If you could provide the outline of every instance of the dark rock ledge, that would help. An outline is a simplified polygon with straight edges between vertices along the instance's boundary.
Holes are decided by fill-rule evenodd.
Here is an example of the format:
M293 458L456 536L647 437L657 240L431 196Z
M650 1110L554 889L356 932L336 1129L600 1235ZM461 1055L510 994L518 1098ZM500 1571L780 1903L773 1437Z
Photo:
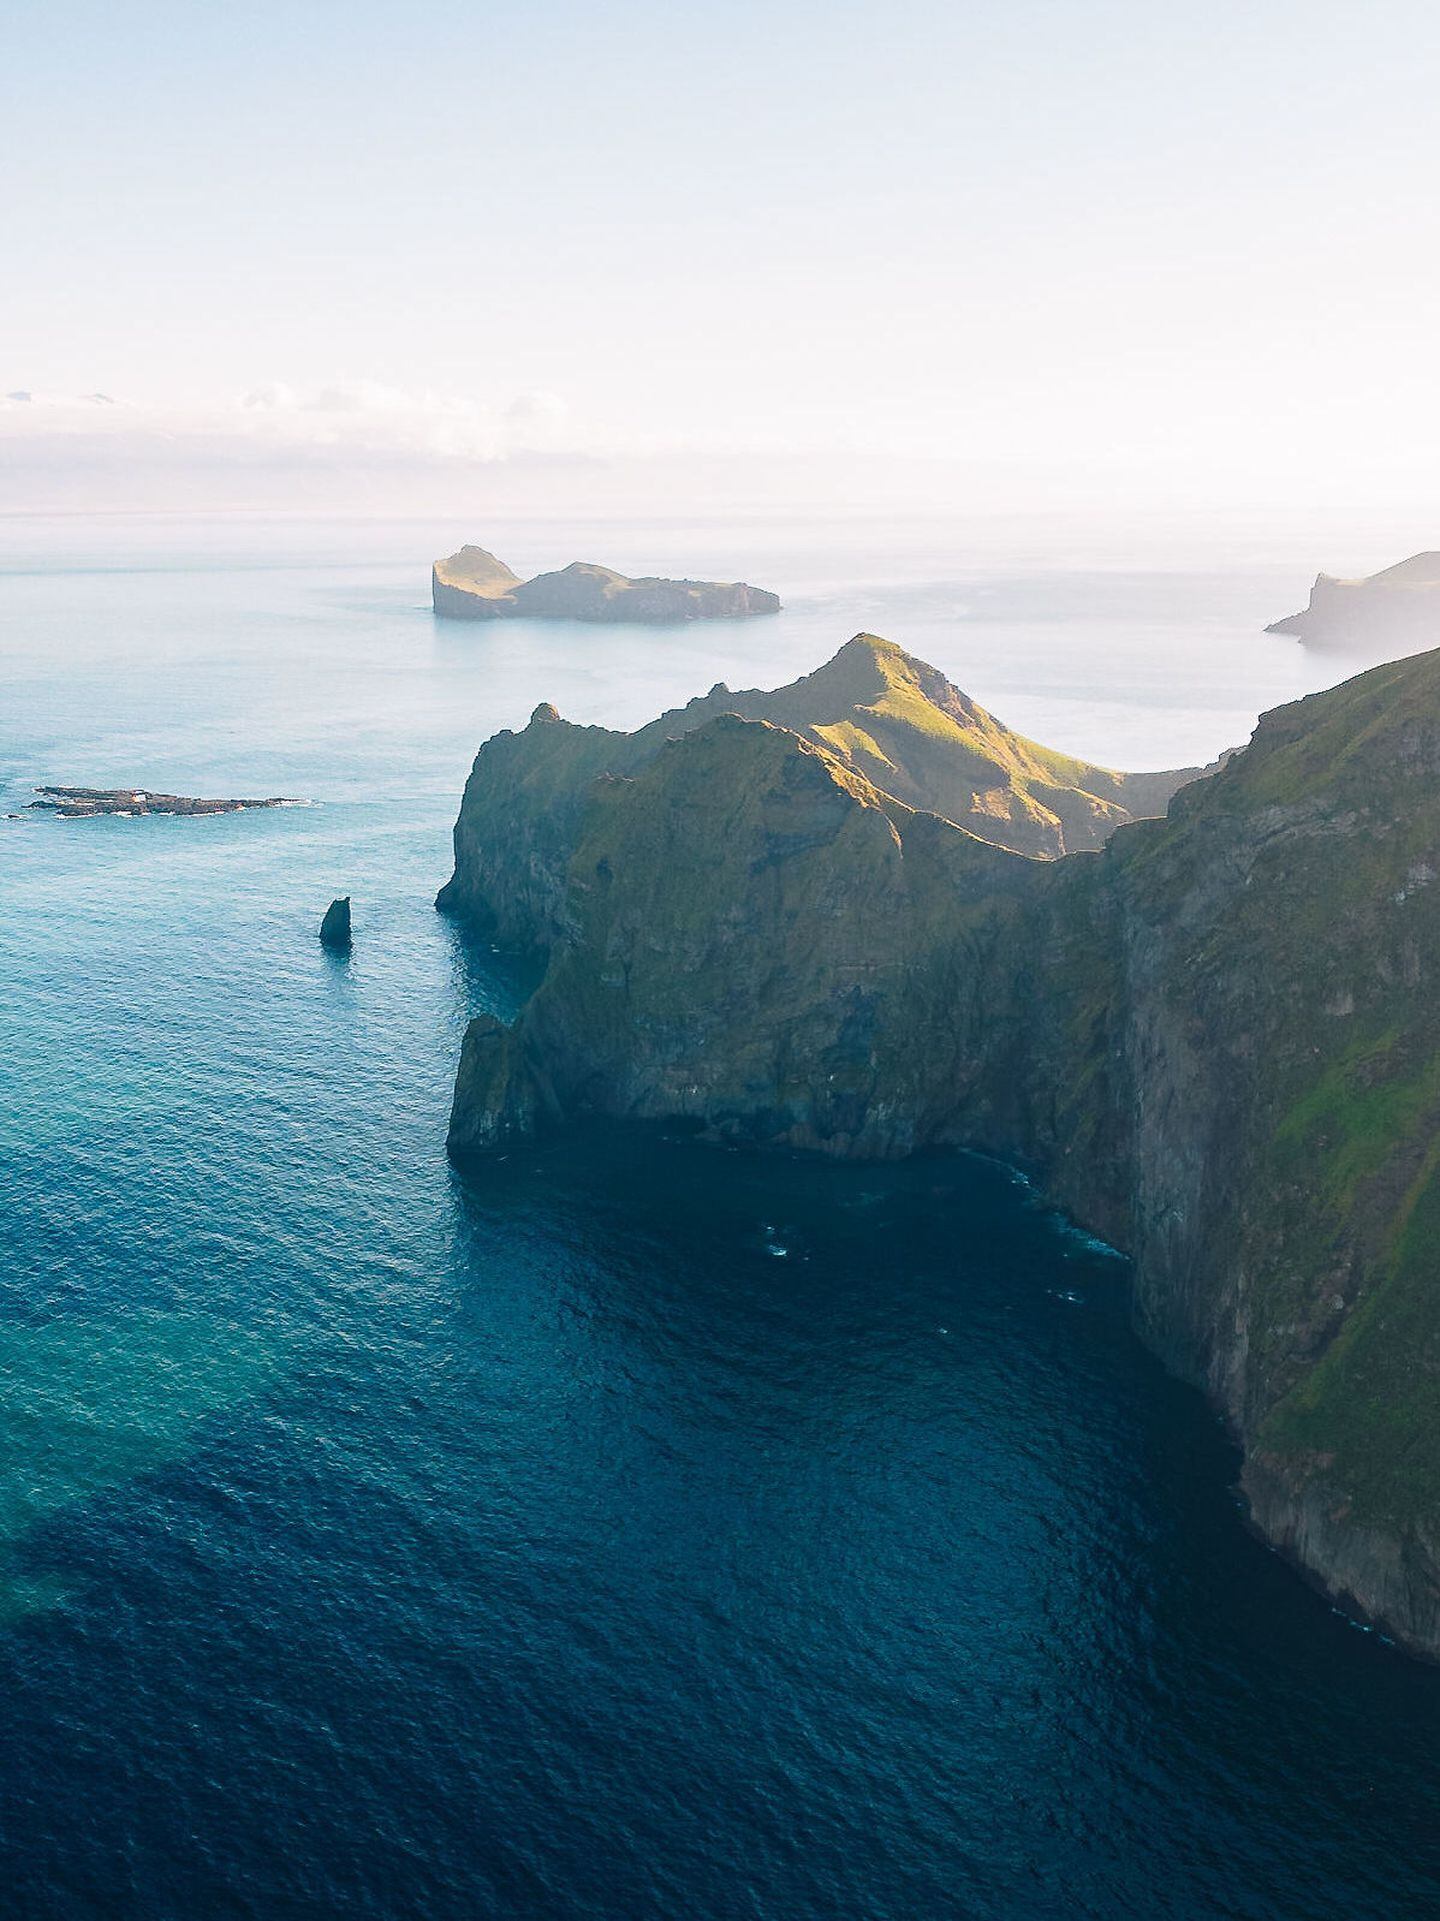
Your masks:
M103 790L83 787L42 785L36 789L38 798L26 804L31 809L49 811L68 818L83 818L107 815L126 817L161 814L183 816L210 815L304 804L293 797L243 798L200 798L160 793L142 789Z

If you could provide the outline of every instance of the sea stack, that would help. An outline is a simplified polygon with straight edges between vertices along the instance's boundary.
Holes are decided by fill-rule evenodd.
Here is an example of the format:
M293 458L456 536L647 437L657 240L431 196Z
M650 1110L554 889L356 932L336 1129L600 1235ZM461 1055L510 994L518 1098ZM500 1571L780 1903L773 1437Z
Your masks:
M326 911L320 924L319 935L321 942L329 951L349 953L352 943L350 897L335 898Z

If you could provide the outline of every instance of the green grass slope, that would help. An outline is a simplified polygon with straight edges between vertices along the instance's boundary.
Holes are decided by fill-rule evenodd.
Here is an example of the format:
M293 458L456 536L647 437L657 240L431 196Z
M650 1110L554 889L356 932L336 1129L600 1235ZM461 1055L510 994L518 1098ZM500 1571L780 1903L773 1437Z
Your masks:
M540 707L527 730L500 733L479 750L455 828L455 869L439 903L470 918L505 946L542 951L565 933L564 876L593 784L600 774L632 775L649 764L667 743L726 713L768 722L808 740L869 785L912 809L939 815L993 845L1040 858L1100 848L1116 827L1139 815L1161 814L1173 793L1199 770L1124 775L1048 750L1011 731L926 664L876 636L859 635L818 671L778 690L734 692L722 686L630 735L563 722L549 705Z

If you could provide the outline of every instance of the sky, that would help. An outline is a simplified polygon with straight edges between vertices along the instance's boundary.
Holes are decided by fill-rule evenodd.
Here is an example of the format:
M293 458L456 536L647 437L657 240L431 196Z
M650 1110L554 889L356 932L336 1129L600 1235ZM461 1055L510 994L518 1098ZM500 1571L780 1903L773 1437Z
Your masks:
M801 505L1175 508L1326 522L1389 516L1440 545L1440 114L1440 11L1427 6L1019 0L983 5L841 0L390 5L30 2L7 13L0 117L0 511L79 506L455 504L497 488L527 502L751 499Z

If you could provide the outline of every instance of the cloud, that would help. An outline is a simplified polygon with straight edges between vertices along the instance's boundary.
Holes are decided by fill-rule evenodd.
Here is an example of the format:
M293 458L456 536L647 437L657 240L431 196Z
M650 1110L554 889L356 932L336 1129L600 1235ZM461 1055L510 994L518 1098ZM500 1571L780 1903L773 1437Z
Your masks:
M505 437L501 424L506 410L467 396L401 388L368 378L340 378L307 390L276 379L243 394L234 420L212 417L205 422L207 432L225 432L228 426L248 440L258 439L274 447L347 449L354 453L429 455L439 459L489 460L504 456Z
M267 432L284 441L320 445L344 445L417 454L430 453L441 459L497 460L514 453L564 451L570 444L570 411L562 396L543 390L527 391L498 406L471 397L427 389L411 390L364 378L335 380L313 390L300 390L282 381L271 381L245 394L239 403L243 414L267 416ZM257 431L252 420L246 431Z
M32 416L89 414L98 408L114 408L118 403L110 396L99 391L76 395L51 393L25 389L13 389L0 396L0 414L21 410Z
M205 460L224 458L228 448L241 463L261 454L280 462L335 458L473 463L503 462L512 455L583 453L571 433L569 408L559 395L538 389L493 402L467 395L398 387L368 378L341 377L307 389L276 378L247 389L230 405L196 409L114 402L106 394L50 395L17 388L0 398L0 437L13 447L52 438L78 452L78 442L99 436L115 456L123 439L140 450L162 443Z
M271 381L243 395L239 403L242 409L281 410L293 410L298 404L298 397L294 389L284 382Z
M563 441L569 421L569 408L561 397L549 391L537 390L518 395L503 412L502 432L509 450L543 451L552 449Z

